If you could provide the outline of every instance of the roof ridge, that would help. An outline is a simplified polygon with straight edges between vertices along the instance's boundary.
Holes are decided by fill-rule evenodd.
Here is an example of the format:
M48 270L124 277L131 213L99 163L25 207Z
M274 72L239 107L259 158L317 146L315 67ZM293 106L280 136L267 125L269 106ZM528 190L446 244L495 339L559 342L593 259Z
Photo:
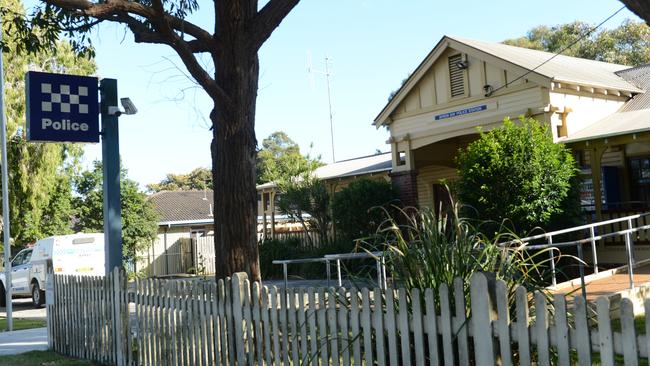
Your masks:
M547 55L550 57L554 56L557 57L564 57L573 59L577 59L585 61L607 65L616 66L633 67L628 65L609 62L574 56L567 55L562 53L552 52L543 50L539 50L531 48L523 47L512 45L501 42L488 41L477 39L473 39L453 36L447 35L448 38L453 39L462 43L471 42L476 42L501 46L521 50L524 52L534 52Z
M331 164L324 165L323 167L339 163L352 161L377 156L389 154L392 153L389 151L387 152L382 152L378 154L377 153L359 157L342 160L337 161Z

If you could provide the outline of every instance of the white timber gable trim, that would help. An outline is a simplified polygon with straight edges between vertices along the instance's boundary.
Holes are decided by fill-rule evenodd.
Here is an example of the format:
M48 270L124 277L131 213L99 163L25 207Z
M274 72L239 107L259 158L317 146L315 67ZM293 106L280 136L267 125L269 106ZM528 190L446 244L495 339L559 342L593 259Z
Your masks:
M465 71L466 87L465 98L470 92L478 87L482 89L484 85L476 85L474 89L468 76L473 72L478 72L482 81L486 82L486 67L491 67L503 70L499 77L500 85L504 85L507 81L512 81L516 76L526 74L529 70L464 44L445 35L416 69L380 113L375 120L374 124L378 127L392 122L392 117L408 96L438 61L444 64L448 69L447 57L457 54L463 55L463 59L469 62L469 68ZM442 78L445 80L434 80L435 84L448 86L445 92L448 101L463 101L462 97L450 98L449 76L448 72L440 74L434 72L434 79ZM531 71L525 78L540 85L551 87L552 79ZM435 88L432 93L435 101L441 101L439 89ZM506 92L506 87L494 94Z

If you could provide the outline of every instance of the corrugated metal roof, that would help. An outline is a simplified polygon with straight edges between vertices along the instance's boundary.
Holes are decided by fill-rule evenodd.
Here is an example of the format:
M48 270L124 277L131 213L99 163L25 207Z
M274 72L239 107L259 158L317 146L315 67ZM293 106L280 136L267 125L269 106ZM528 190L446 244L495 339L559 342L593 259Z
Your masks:
M338 162L320 167L315 172L316 177L323 180L337 178L388 171L390 171L392 167L391 153L387 152L370 156L362 157Z
M595 87L609 88L637 93L644 91L616 74L615 72L630 68L630 66L609 63L585 59L562 55L558 55L534 71L559 82L564 82ZM555 55L552 53L496 43L473 40L458 37L448 36L449 38L517 65L529 70L534 69Z
M642 109L640 110L625 112L618 112L604 118L590 126L558 141L568 143L609 137L639 132L650 131L650 109Z
M617 72L617 74L629 82L644 90L650 90L650 64L647 64ZM636 95L621 108L620 112L626 112L650 108L650 93L646 92L646 93Z

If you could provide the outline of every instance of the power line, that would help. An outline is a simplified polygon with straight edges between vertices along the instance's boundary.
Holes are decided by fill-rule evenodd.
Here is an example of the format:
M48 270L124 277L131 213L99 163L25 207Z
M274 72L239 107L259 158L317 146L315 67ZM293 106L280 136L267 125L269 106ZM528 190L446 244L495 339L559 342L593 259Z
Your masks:
M586 37L590 35L599 28L605 23L615 16L624 9L627 7L624 5L597 25L586 32L571 43L563 48L552 56L537 66L511 81L496 89L490 93L494 93L523 78L536 70L552 60L556 57L560 55L573 46L581 41Z

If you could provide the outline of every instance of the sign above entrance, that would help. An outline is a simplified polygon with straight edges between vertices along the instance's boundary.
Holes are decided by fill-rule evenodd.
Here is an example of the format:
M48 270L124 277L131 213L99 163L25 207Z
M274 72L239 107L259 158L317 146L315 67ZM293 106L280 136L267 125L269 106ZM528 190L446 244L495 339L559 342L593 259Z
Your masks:
M440 114L435 116L435 120L440 120L454 117L469 114L478 112L486 110L489 107L485 104L484 104L472 107Z
M26 109L27 123L27 141L62 142L99 142L99 119L98 78L92 77L37 72L29 71L26 76Z

